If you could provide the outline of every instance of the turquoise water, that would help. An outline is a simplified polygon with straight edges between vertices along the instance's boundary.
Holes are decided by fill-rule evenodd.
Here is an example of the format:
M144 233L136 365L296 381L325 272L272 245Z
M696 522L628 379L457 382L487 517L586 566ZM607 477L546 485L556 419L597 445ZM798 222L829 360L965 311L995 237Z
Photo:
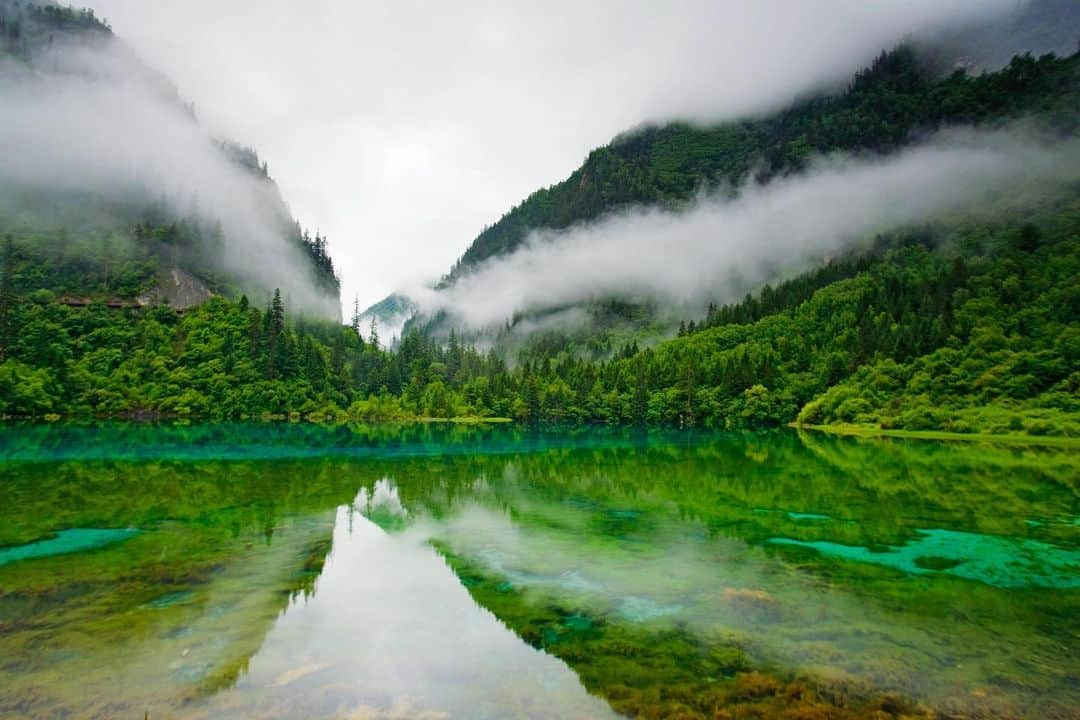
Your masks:
M802 541L785 538L772 538L767 542L812 548L828 556L891 567L911 574L945 573L1003 588L1080 588L1080 551L1059 548L1049 544L1033 540L998 537L939 529L918 529L917 538L901 546L865 548L824 541Z
M130 528L120 529L105 529L78 528L56 532L55 537L14 547L0 548L0 565L18 561L46 557L96 549L126 540L138 533L137 529Z
M1080 451L1006 445L846 439L786 432L741 434L525 431L516 427L107 426L6 427L0 435L0 718L690 718L1073 718L1080 701L1073 658L1080 647Z

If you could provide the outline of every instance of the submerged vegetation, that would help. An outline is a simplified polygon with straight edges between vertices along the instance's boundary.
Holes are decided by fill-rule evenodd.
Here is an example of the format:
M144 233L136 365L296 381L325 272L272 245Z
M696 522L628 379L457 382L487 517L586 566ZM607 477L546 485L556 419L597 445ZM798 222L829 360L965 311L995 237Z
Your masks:
M644 433L606 428L545 433L517 427L382 426L351 429L298 425L207 425L71 427L59 424L0 430L0 547L25 549L20 559L0 555L0 714L35 717L287 715L301 705L304 717L342 717L342 708L436 717L543 697L531 716L562 717L574 691L547 663L557 657L589 692L626 716L644 718L832 718L836 720L963 717L1069 718L1078 693L1066 662L1077 621L1076 450L843 438L794 433ZM916 569L815 550L830 543L887 556L887 547L918 555ZM60 547L73 529L124 534L107 544ZM943 532L972 539L939 558L923 539ZM382 603L373 587L401 589L396 603ZM420 703L402 712L398 693Z

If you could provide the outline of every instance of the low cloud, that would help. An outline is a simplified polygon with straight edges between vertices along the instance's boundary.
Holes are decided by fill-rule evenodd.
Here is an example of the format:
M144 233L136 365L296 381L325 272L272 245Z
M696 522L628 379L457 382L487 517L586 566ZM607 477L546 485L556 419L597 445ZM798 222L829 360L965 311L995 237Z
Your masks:
M138 61L122 43L104 36L74 42L52 41L28 66L10 59L0 63L0 95L5 101L0 121L0 197L10 206L27 194L40 197L80 197L87 201L86 213L101 217L103 207L138 208L163 200L177 217L196 216L209 225L220 223L226 239L221 269L265 289L280 287L293 307L339 316L339 304L316 286L303 251L289 237L296 230L275 184L230 158L215 137L199 124L168 82ZM120 218L133 224L130 214L120 213ZM38 220L57 222L56 215Z
M445 313L453 324L478 329L496 327L517 313L559 308L606 297L651 300L670 306L731 301L780 274L795 272L868 239L875 233L957 212L969 212L992 205L994 195L1020 188L1080 180L1080 140L1049 145L1024 132L958 132L954 130L886 159L861 159L848 156L820 157L806 174L743 188L737 195L705 195L683 212L644 208L621 213L563 232L534 232L520 251L489 261L445 291L416 290L413 294L426 314Z
M801 95L843 85L880 52L909 37L1020 11L1027 0L754 0L749 2L625 0L557 0L540 3L462 0L458 2L307 0L151 2L147 0L87 0L150 60L178 83L184 96L197 100L201 116L230 135L249 139L268 155L288 198L304 217L316 218L331 235L333 254L343 272L346 303L357 294L365 306L399 287L441 276L482 228L538 188L565 178L591 150L639 123L682 119L708 123L780 109Z

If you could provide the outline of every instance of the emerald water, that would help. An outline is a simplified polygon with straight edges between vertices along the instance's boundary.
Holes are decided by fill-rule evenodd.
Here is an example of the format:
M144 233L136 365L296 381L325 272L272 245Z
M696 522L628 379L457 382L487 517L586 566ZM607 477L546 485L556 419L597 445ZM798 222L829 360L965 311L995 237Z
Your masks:
M1080 718L1080 450L1000 444L840 438L790 431L748 435L566 431L535 433L508 427L423 426L331 429L296 425L179 426L9 427L0 430L0 717L5 718L751 718Z

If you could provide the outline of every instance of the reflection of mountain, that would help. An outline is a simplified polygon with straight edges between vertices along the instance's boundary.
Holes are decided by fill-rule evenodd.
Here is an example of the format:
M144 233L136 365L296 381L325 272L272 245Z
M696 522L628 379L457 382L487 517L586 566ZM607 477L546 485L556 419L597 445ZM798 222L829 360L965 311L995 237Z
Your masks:
M714 712L717 707L767 718L799 711L822 717L880 717L879 712L911 710L917 700L942 710L991 716L1054 717L1072 691L1066 673L1049 661L1058 646L1056 631L1077 602L1076 593L1051 587L1002 590L927 558L921 576L765 544L770 537L829 538L871 548L912 541L923 526L957 529L950 537L983 538L1002 555L978 559L978 570L1011 563L1010 547L1022 551L1034 527L1025 519L1067 516L1077 505L1064 473L1078 461L1074 452L1033 453L1006 447L853 441L780 434L771 436L724 437L686 447L668 446L629 452L606 449L558 450L520 457L441 460L437 472L421 469L435 462L418 460L388 471L415 527L433 520L432 541L473 597L527 642L568 662L591 691L608 699L617 711L647 717ZM1034 535L1066 544L1047 559L1047 571L1060 572L1076 559L1076 533L1060 522L1054 532L1042 525ZM1033 692L1022 678L1034 665L1045 693ZM881 696L898 690L911 703Z
M143 465L96 463L89 466L65 465L2 466L0 486L19 501L0 504L4 527L24 536L39 536L65 526L137 526L144 531L120 545L89 553L78 553L4 566L0 575L0 656L22 660L0 666L0 683L4 688L0 716L141 717L146 710L155 718L237 681L283 610L311 594L330 549L335 505L348 500L309 465L301 486L294 468L268 469L237 464Z
M352 507L339 509L334 535L334 556L319 579L319 591L302 603L294 603L276 623L236 687L212 697L201 708L207 717L240 717L443 720L451 718L587 718L598 720L614 716L602 701L586 693L577 676L564 663L523 643L488 611L478 606L423 537L393 520L402 514L391 487L382 481L362 488ZM388 533L368 517L389 521L402 532Z
M1003 588L969 579L942 557L915 558L916 572L769 543L774 537L863 548L912 547L923 527L984 539L1007 555L1012 544L1037 540L1065 558L1077 556L1077 452L1008 446L855 440L789 432L749 435L638 435L623 432L529 433L516 429L428 427L362 429L260 426L16 429L0 432L0 469L0 546L39 540L65 528L141 528L138 535L96 550L0 566L0 716L181 714L202 717L474 716L599 716L603 711L581 686L623 712L644 717L712 717L716 708L744 717L919 717L918 700L953 716L1065 718L1080 699L1059 657L1080 628L1080 592L1050 586ZM1009 560L981 557L979 568Z

